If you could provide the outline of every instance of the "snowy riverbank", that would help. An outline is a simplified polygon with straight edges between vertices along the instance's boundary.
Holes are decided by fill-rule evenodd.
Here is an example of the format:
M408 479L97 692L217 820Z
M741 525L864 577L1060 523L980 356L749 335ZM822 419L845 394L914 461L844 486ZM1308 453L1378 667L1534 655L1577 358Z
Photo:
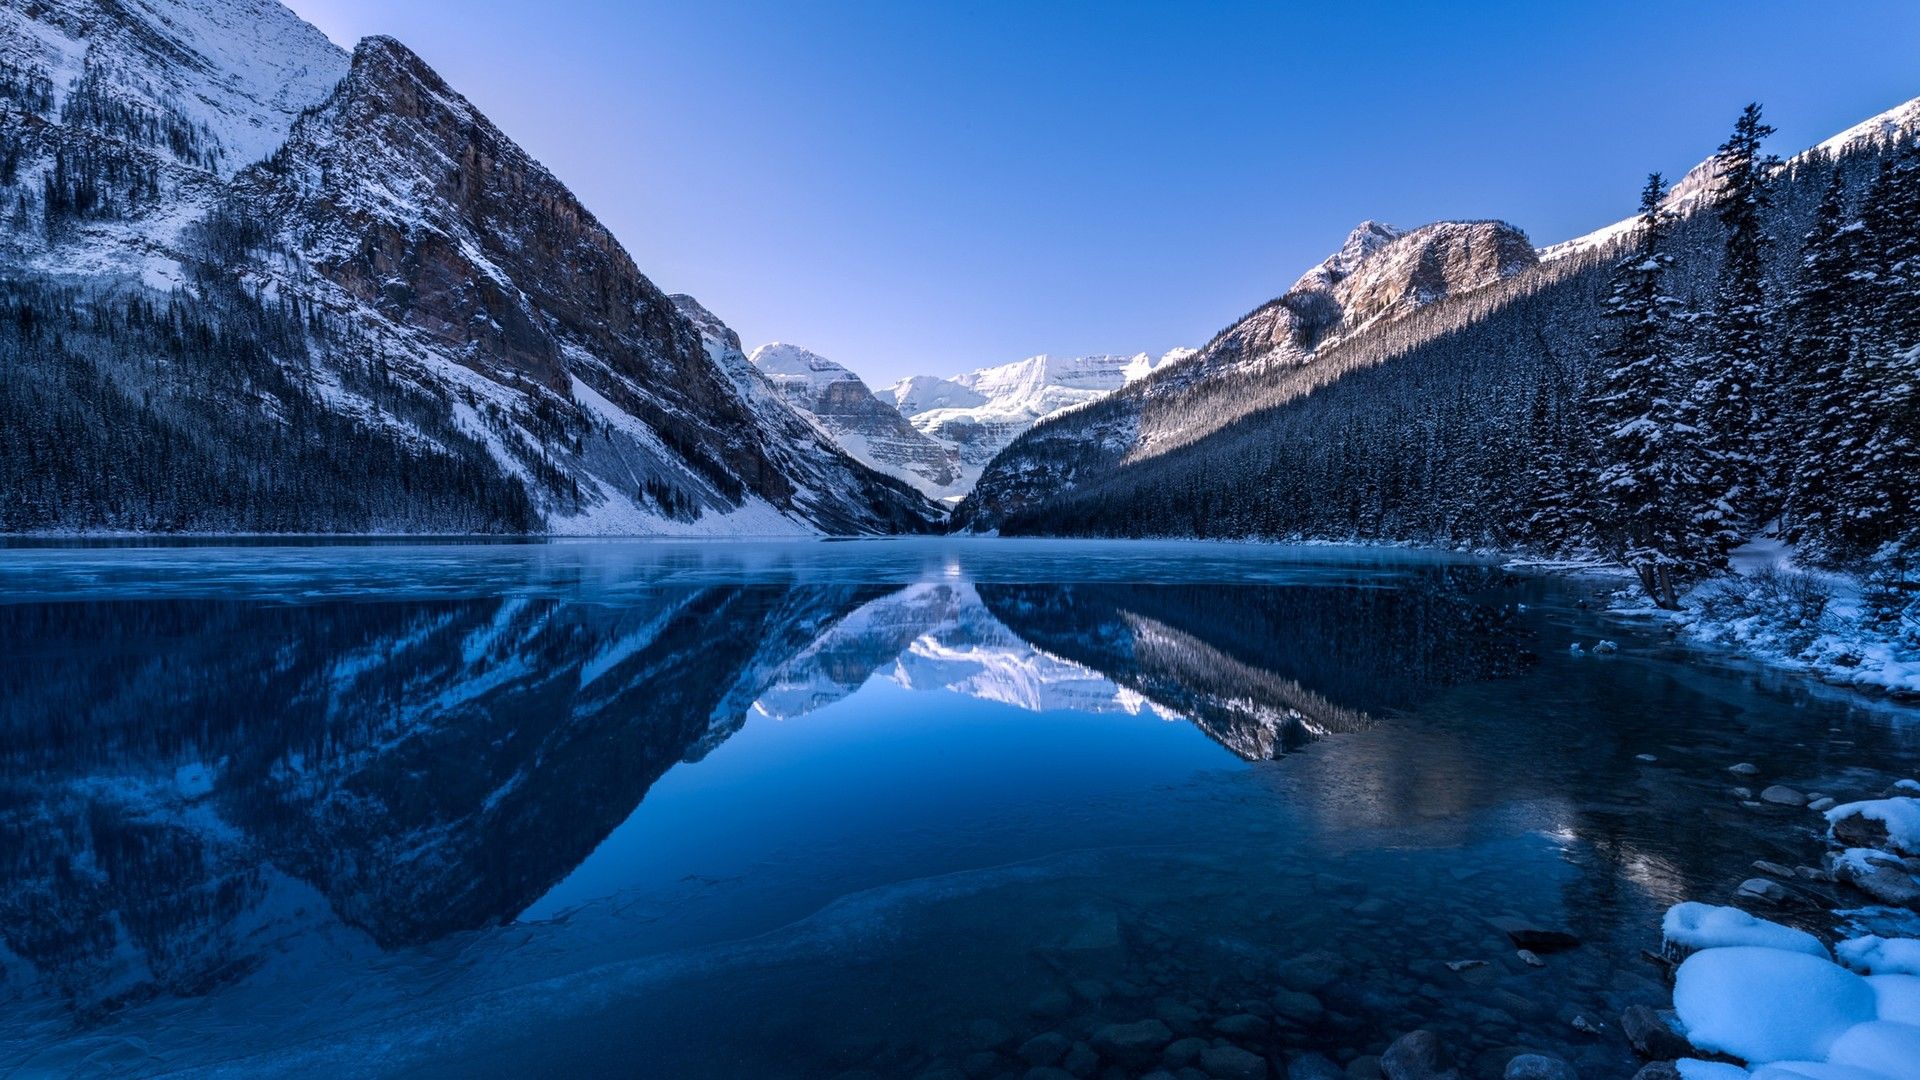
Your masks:
M1733 650L1766 663L1807 673L1827 683L1908 698L1920 698L1920 628L1908 623L1875 622L1860 579L1848 574L1806 569L1795 564L1790 549L1773 542L1755 542L1733 553L1733 574L1706 581L1682 598L1684 611L1670 612L1653 608L1636 588L1622 587L1612 609L1619 615L1673 620L1687 638L1706 645Z
M1754 864L1765 875L1740 883L1737 899L1748 906L1772 907L1784 918L1820 929L1837 922L1831 947L1823 937L1731 907L1689 902L1669 909L1662 926L1665 952L1676 961L1671 1030L1688 1048L1678 1061L1652 1063L1638 1075L1645 1080L1913 1080L1920 1077L1920 940L1912 936L1920 926L1920 810L1920 782L1904 779L1878 797L1834 806L1831 797L1811 802L1827 823L1830 848L1824 869ZM1787 804L1802 797L1784 786L1768 787L1768 802ZM1870 905L1809 913L1809 904L1824 907L1836 899Z

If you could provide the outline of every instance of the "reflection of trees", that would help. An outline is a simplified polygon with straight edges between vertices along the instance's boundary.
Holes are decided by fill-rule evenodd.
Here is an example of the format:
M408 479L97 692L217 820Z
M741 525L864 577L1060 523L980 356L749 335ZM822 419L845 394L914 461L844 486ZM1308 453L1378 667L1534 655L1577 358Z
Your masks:
M1194 722L1234 752L1249 759L1270 758L1324 733L1354 731L1368 726L1370 711L1409 706L1435 687L1506 675L1518 670L1523 655L1511 609L1484 596L1496 585L1497 571L1451 568L1414 577L1397 589L1357 583L1335 585L1079 584L1062 586L982 585L979 593L995 616L1040 648L1084 664Z
M274 890L317 888L335 915L384 944L422 941L511 918L575 867L677 761L702 755L736 729L773 672L835 620L886 588L745 586L661 594L651 603L617 608L510 599L278 606L201 602L0 605L0 756L8 778L0 792L0 926L7 947L73 1002L99 1007L157 989L189 993L245 972L255 960L243 936L272 934Z

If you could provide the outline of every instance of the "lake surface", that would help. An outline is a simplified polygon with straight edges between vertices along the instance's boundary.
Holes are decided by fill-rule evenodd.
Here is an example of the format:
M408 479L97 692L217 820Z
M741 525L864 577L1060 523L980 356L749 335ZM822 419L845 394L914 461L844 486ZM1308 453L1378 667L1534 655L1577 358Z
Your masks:
M1023 1077L1035 1062L1085 1076L1137 1075L1209 1050L1212 1070L1320 1051L1345 1064L1415 1027L1433 1027L1469 1076L1494 1076L1519 1047L1564 1055L1588 1077L1628 1076L1636 1066L1616 1022L1624 1005L1666 1003L1660 969L1642 957L1669 902L1728 898L1754 858L1810 862L1820 849L1811 813L1742 808L1726 766L1742 760L1805 790L1872 790L1920 762L1920 716L1676 646L1659 627L1606 620L1595 600L1618 583L1511 573L1481 561L1395 552L1149 543L878 541L773 545L626 543L0 548L0 1070L17 1073L751 1077ZM1515 954L1501 919L1572 932L1583 944L1530 967ZM1130 1050L1114 1032L1152 1018L1186 1042Z

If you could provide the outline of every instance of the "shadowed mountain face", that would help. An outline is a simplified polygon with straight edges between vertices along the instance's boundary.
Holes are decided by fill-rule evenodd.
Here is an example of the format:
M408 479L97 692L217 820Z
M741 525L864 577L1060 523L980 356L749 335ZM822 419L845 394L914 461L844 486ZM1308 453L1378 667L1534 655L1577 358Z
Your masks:
M1498 603L1500 574L1473 570L1421 579L1402 590L1360 584L1226 589L1209 585L1092 584L1055 587L1016 585L982 586L981 598L993 615L1040 649L1096 668L1118 683L1190 720L1238 756L1251 760L1275 758L1320 736L1363 730L1374 712L1406 708L1434 689L1518 673L1527 658L1512 608Z
M1506 608L1484 602L1499 575L1473 571L1425 576L1405 589L1362 586L976 585L960 577L907 584L662 586L615 605L544 596L296 603L194 599L0 603L0 961L12 985L33 985L87 1017L158 994L195 995L244 977L286 948L372 954L510 922L567 876L630 816L669 769L703 759L754 717L795 721L880 680L914 691L956 694L1034 712L1148 715L1192 724L1243 760L1270 760L1319 736L1369 728L1373 711L1401 707L1431 688L1510 674L1521 651Z
M675 763L697 758L733 732L770 674L835 618L886 590L877 587L799 588L745 585L662 594L655 603L613 609L546 599L284 606L199 601L0 606L0 716L6 779L0 815L0 914L8 949L84 1010L155 991L191 992L246 972L267 943L299 929L342 923L387 948L510 920L581 861Z

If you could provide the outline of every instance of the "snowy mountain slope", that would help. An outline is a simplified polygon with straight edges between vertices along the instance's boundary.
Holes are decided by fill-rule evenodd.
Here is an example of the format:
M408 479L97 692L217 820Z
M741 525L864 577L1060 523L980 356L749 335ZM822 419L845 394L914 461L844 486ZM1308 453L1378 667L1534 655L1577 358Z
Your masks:
M878 471L907 482L933 499L957 498L965 493L955 451L938 443L907 421L892 403L879 399L851 370L808 350L782 342L757 347L748 359L790 405L813 420L849 455Z
M79 105L99 113L138 111L169 125L168 138L195 142L194 156L224 177L267 156L283 142L298 114L324 100L348 71L348 54L274 0L38 0L0 7L0 66L44 79L59 112L69 114Z
M1915 98L1871 117L1782 162L1778 170L1784 173L1817 157L1831 158L1884 145L1898 138L1920 132L1920 98ZM1688 170L1670 189L1662 205L1675 214L1688 214L1704 206L1714 193L1714 159L1708 158ZM1637 219L1629 217L1604 226L1589 233L1542 248L1539 253L1543 261L1594 250L1630 233Z
M1051 418L1012 443L985 469L973 495L957 512L956 521L976 529L990 529L1011 512L1131 461L1174 450L1225 426L1268 401L1246 384L1269 385L1349 342L1407 327L1412 316L1451 297L1469 295L1521 276L1538 263L1526 234L1503 222L1439 222L1408 231L1367 220L1353 230L1337 252L1302 275L1288 291L1222 330L1202 349L1164 365L1094 405Z
M954 519L963 528L1020 534L1368 539L1565 554L1591 550L1593 492L1587 485L1595 459L1591 390L1604 332L1604 299L1619 259L1619 246L1601 240L1388 315L1313 348L1310 362L1274 362L1294 355L1279 337L1244 319L1191 361L1035 429L998 457ZM1829 142L1846 152L1796 154L1775 173L1758 220L1770 242L1760 251L1761 290L1780 307L1770 313L1774 334L1791 329L1800 315L1803 246L1827 192L1838 192L1840 220L1863 214L1883 178L1908 175L1882 168L1900 148L1882 138L1920 113L1903 107ZM1708 320L1722 271L1726 232L1697 183L1664 242L1663 290L1704 317L1676 321L1690 348L1712 348ZM1847 397L1893 400L1910 384L1889 370L1847 368ZM1770 379L1800 389L1814 381L1804 347ZM1881 259L1910 226L1894 217L1861 260ZM1356 295L1422 298L1418 276L1395 272L1403 283ZM1498 271L1500 262L1480 246L1442 264ZM1754 488L1748 513L1763 511L1768 492ZM1378 247L1375 260L1411 235ZM1301 315L1296 303L1275 324ZM1874 405L1892 418L1897 406Z
M1043 355L950 377L912 376L884 391L915 427L954 453L959 460L960 491L970 490L984 467L1002 449L1040 420L1098 399L1191 355L1194 350L1177 348L1159 357L1144 353L1127 356L1109 354L1072 358Z
M369 38L348 58L285 8L262 0L67 1L9 9L0 144L15 221L0 233L0 259L34 303L87 336L65 336L71 359L110 372L106 395L74 401L44 353L27 363L28 430L65 458L0 456L0 486L20 494L0 529L415 530L705 534L917 531L938 515L914 490L855 463L773 393L713 355L702 335L565 187L396 41ZM135 409L130 440L177 441L189 452L175 467L251 475L243 505L206 504L190 492L223 484L160 474L110 478L108 490L60 493L63 476L107 474L102 420ZM165 346L174 324L147 319L149 307L217 327L251 322L246 381L220 376L225 347L202 336ZM115 356L159 347L182 355L167 369L115 370ZM295 471L270 449L297 424L293 440L313 462ZM351 483L361 452L382 460L379 483ZM141 304L103 324L94 311L145 291Z

